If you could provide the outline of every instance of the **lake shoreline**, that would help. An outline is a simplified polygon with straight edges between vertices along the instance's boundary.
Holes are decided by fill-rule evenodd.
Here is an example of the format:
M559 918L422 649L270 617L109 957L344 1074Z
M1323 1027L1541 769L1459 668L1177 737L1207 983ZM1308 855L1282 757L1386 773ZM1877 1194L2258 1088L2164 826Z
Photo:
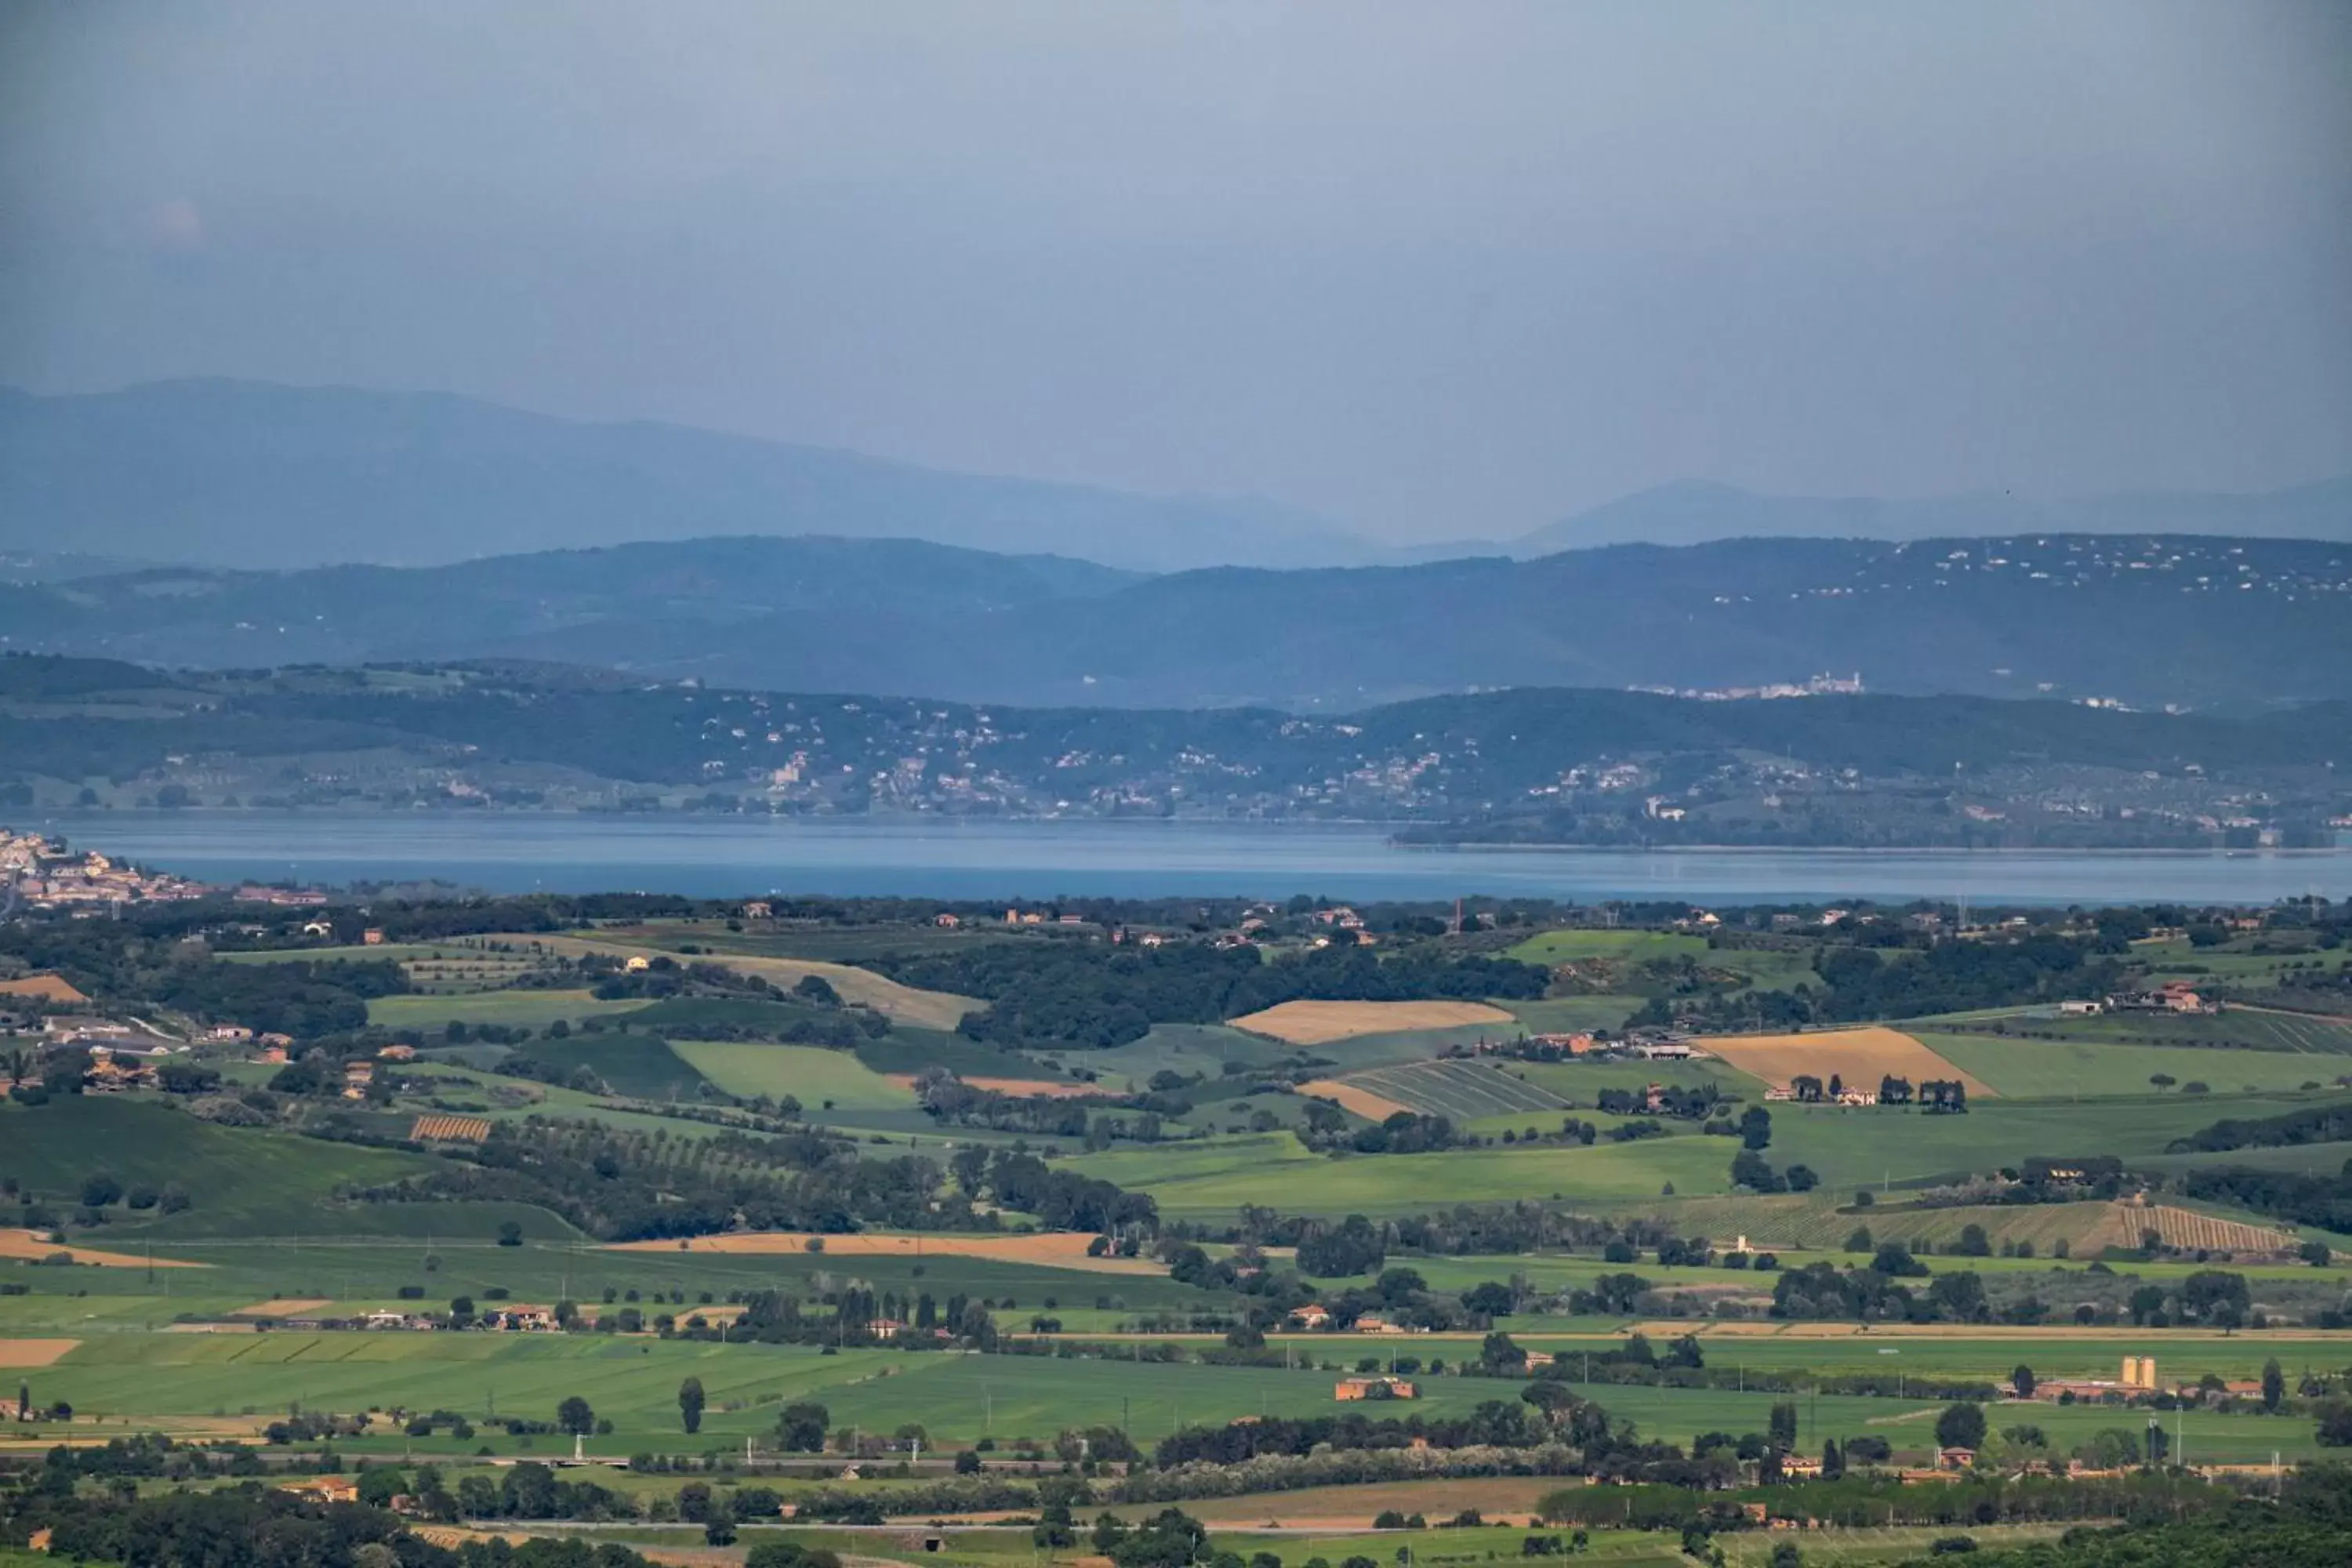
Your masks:
M786 895L1040 900L1066 898L1238 897L1450 902L1456 897L1749 904L1967 900L1977 906L2158 903L2259 905L2312 891L2352 895L2352 855L2342 851L2043 851L1533 847L1401 847L1373 825L1073 820L682 817L627 815L115 810L47 815L15 826L66 837L78 846L210 882L301 882L332 887L430 881L499 893L653 890L710 898Z

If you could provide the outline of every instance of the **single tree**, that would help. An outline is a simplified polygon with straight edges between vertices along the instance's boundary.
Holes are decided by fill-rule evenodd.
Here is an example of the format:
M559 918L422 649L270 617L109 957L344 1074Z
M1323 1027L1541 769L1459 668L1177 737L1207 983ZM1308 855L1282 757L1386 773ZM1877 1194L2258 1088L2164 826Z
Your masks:
M706 1394L698 1377L689 1376L682 1381L677 1393L684 1432L688 1435L698 1434L706 1403Z
M1981 1407L1972 1403L1956 1403L1948 1406L1937 1416L1935 1429L1938 1447L1974 1449L1981 1445L1987 1429L1987 1421Z
M818 1453L824 1450L829 1423L829 1412L824 1405L810 1402L788 1404L780 1412L777 1424L780 1447L786 1452Z
M2262 1403L2265 1412L2275 1413L2283 1401L2284 1391L2284 1381L2280 1364L2274 1358L2265 1362L2262 1373Z
M2021 1363L2012 1372L2012 1386L2019 1398L2031 1399L2038 1382L2032 1369Z
M595 1429L595 1418L592 1408L585 1399L576 1394L564 1399L557 1408L557 1426L566 1434L582 1436L592 1434Z

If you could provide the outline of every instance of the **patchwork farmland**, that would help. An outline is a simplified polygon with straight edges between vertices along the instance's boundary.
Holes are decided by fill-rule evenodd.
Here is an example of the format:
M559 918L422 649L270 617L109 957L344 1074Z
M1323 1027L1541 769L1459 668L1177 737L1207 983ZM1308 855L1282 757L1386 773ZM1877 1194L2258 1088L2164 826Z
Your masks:
M1833 1074L1842 1075L1849 1086L1874 1090L1881 1077L1890 1075L1917 1082L1953 1078L1965 1083L1971 1097L1993 1094L1991 1088L1937 1054L1912 1036L1881 1026L1791 1034L1715 1037L1705 1040L1705 1047L1737 1068L1771 1084L1786 1084L1798 1075L1810 1074L1825 1080Z
M1565 1110L1569 1102L1551 1091L1525 1081L1495 1066L1454 1058L1363 1070L1345 1075L1340 1082L1414 1111L1448 1117L1458 1122L1487 1117Z

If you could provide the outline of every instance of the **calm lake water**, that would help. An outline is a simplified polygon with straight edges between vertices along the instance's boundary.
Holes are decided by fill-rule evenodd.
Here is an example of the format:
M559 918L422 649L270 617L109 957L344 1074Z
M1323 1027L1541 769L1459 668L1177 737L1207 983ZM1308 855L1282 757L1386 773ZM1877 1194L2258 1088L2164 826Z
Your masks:
M782 892L1003 899L1083 895L1232 894L1279 898L1300 892L1351 899L1447 899L1470 892L1585 900L1652 897L1750 902L1853 898L1963 897L1979 903L2258 902L2313 891L2338 900L2352 894L2352 851L2282 854L1402 849L1369 827L1094 822L984 823L583 817L561 814L62 813L27 825L146 864L212 880L295 879L321 883L435 879L485 890L654 890L714 897Z

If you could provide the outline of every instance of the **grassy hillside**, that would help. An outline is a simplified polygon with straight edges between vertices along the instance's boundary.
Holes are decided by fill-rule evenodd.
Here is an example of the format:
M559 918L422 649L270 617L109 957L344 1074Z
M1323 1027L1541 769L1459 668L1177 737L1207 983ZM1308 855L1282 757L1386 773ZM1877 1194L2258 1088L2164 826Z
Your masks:
M340 1188L386 1184L435 1168L431 1157L324 1142L285 1131L219 1127L160 1105L116 1097L82 1096L56 1100L38 1109L0 1105L0 1174L12 1175L36 1192L74 1203L84 1178L110 1174L125 1186L176 1184L191 1196L192 1205L181 1214L142 1219L135 1210L112 1209L119 1223L75 1235L99 1246L132 1239L244 1236L492 1234L499 1221L517 1218L532 1235L570 1235L569 1227L541 1211L507 1205L381 1205L347 1202L336 1196Z
M815 1047L785 1046L761 1042L719 1042L680 1040L670 1047L680 1058L727 1092L744 1097L793 1095L813 1113L828 1108L844 1110L911 1109L913 1091L868 1068L851 1053Z
M1922 1043L2007 1098L2093 1098L2105 1096L2144 1096L2158 1092L2149 1079L2163 1074L2178 1084L2204 1082L2216 1090L2284 1090L2329 1081L2352 1064L2298 1053L2061 1041L2005 1039L1988 1036L1914 1031Z

